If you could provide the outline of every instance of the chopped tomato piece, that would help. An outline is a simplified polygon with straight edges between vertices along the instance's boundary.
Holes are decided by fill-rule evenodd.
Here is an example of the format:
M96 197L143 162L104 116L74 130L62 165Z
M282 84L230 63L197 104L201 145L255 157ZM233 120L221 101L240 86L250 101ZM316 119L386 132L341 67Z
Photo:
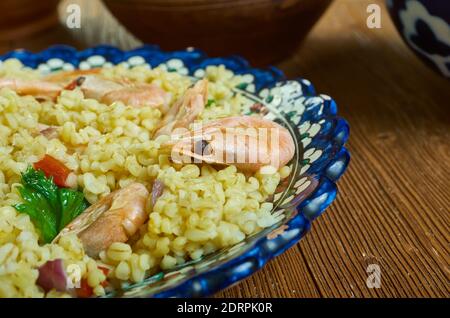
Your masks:
M108 268L101 266L97 266L99 270L101 270L105 276L108 276L109 272L109 268ZM105 279L104 281L99 284L103 286L101 287L105 287L109 285L108 281Z
M70 173L71 175L71 170L64 165L63 163L51 156L46 154L42 159L34 164L34 168L37 170L42 170L47 177L53 177L53 180L57 186L64 187L68 187L67 180Z
M102 271L105 276L107 276L110 270L107 268L106 267L98 266L98 268ZM107 285L109 284L107 280L105 280L99 284L103 287L109 286Z
M86 278L83 278L80 283L80 287L76 289L76 293L78 297L83 298L88 298L92 296L93 294L93 288L89 286Z
M98 266L98 270L99 268L104 274L106 277L109 273L110 269L102 266Z
M92 296L93 294L93 287L89 286L86 278L83 278L80 282L80 287L76 289L76 293L78 297L83 298L87 298ZM103 272L106 277L111 269L105 268L107 267L98 266L98 270L99 269ZM107 287L109 284L107 280L104 281L99 284L103 287Z

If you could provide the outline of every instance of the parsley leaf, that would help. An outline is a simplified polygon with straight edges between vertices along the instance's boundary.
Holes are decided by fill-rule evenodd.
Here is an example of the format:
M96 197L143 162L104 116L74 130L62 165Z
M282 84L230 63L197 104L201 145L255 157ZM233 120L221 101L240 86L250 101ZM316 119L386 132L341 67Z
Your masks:
M73 190L64 188L60 188L59 191L59 197L61 205L61 217L59 225L59 231L61 231L68 223L74 219L84 211L88 208L88 204L84 197L83 193L78 191Z
M208 100L205 106L207 108L211 106L211 105L216 103L217 102L213 99L208 99Z
M22 184L28 189L40 194L47 200L49 205L51 209L55 211L55 216L58 217L60 213L57 210L59 209L58 188L53 181L52 178L47 178L43 171L39 170L36 170L30 166L22 176ZM22 196L25 201L26 198ZM57 224L59 221L57 219Z
M45 243L50 243L62 229L71 221L85 210L89 206L83 195L83 193L75 190L57 187L51 178L47 178L42 171L36 171L30 166L22 176L22 186L18 190L24 202L13 206L17 211L28 214L35 225L40 230L41 238Z
M41 193L34 190L28 186L24 186L19 188L19 192L26 203L24 203L13 206L20 212L28 214L34 223L40 231L41 237L45 243L49 243L57 234L57 229L56 231L57 223L56 216L54 212L47 199Z

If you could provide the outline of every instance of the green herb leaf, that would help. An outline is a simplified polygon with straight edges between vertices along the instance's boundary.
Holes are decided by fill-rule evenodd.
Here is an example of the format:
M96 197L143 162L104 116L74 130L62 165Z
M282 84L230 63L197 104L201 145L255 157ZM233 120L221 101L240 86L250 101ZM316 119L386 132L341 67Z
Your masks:
M22 186L18 190L24 202L13 206L18 212L28 214L35 225L40 230L41 238L45 243L51 242L62 229L71 221L80 214L88 207L88 203L84 198L83 193L75 190L57 187L51 178L47 178L42 171L36 171L30 166L22 176Z
M53 181L52 178L47 178L43 171L34 169L30 166L22 176L22 182L25 186L30 188L41 194L46 198L53 209L57 209L59 205L58 194L58 188Z
M59 191L59 196L61 207L61 218L59 226L59 232L71 221L83 212L89 206L87 202L84 197L83 193L71 189L61 188Z
M205 106L206 108L211 106L211 105L216 103L214 99L208 99L208 100Z
M49 243L57 234L57 223L56 216L48 201L42 194L27 186L24 186L18 189L20 193L25 202L14 206L19 212L25 213L29 215L31 219L39 229L42 238L45 243Z

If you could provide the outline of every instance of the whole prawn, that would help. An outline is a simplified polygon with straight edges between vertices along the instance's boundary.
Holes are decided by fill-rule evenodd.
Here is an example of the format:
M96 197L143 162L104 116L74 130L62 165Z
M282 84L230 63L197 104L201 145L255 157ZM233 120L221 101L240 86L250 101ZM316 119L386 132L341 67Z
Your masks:
M139 183L132 183L126 187L115 191L106 196L91 206L87 209L64 228L55 239L56 242L60 237L71 234L77 234L82 242L86 252L89 256L94 257L98 256L99 252L106 249L114 242L125 242L138 231L139 227L147 220L148 216L145 209L149 194L145 186Z
M172 140L162 144L162 148L170 148L173 160L179 161L191 158L199 162L222 165L233 165L243 171L255 172L264 166L271 166L278 169L287 164L293 157L295 153L295 144L291 135L287 129L272 121L256 116L237 116L217 120L204 124L199 128L176 135L172 135Z
M37 98L54 100L64 89L72 90L78 87L83 91L85 97L95 99L103 103L110 104L116 101L120 101L132 107L151 107L160 109L164 113L167 111L171 100L171 94L154 84L142 83L134 83L127 80L115 81L104 78L100 73L100 69L94 69L92 70L80 70L64 72L60 72L43 77L41 80L29 80L5 78L0 78L0 88L6 87L15 91L20 95L31 95Z

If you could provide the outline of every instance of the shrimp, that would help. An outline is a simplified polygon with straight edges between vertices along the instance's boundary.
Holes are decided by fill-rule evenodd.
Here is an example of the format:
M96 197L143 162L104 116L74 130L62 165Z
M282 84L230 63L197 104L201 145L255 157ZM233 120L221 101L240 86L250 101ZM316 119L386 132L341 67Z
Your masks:
M211 164L228 165L233 165L242 171L255 172L264 166L268 165L278 169L284 166L293 158L295 151L295 144L291 135L287 129L272 121L257 116L237 116L216 120L205 124L198 129L176 136L161 146L171 148L172 158L178 161L192 158L200 162L204 161Z
M100 73L101 69L102 68L92 68L94 69L82 70L78 69L70 71L63 71L51 73L45 76L44 79L45 81L50 82L66 85L70 83L76 79L82 76L92 75L96 75Z
M87 254L92 257L97 257L100 251L107 249L113 242L125 242L138 231L139 227L144 224L148 217L146 210L146 205L149 193L145 186L139 183L133 183L122 189L117 190L109 194L87 209L64 228L54 240L54 242L63 236L76 233L82 242Z
M165 115L159 127L155 133L155 137L162 135L169 135L177 128L187 128L198 116L204 109L208 93L208 81L204 79L199 81L191 88L186 91L183 97L174 104Z
M14 79L10 78L0 78L0 88L7 87L13 90L20 95L31 95L37 98L48 99L55 99L64 87L75 79L83 75L94 74L98 73L101 69L92 69L90 70L80 70L56 72L56 73L48 75L39 80Z
M61 91L62 87L58 84L45 81L37 80L28 80L18 79L4 78L0 78L0 89L5 87L14 90L17 94L22 95L31 95L37 98L46 99L51 99L56 98Z
M96 99L105 104L111 104L116 101L121 101L126 104L135 107L146 107L160 108L163 112L167 111L168 105L171 99L171 95L155 84L137 84L126 82L121 83L105 79L98 76L84 76L77 79L80 88L86 97Z
M127 105L134 107L150 107L159 109L164 113L168 111L172 95L155 84L142 83L136 84L125 79L119 81L115 81L104 78L99 74L100 69L94 69L90 70L79 70L64 72L60 72L46 76L41 80L24 80L4 78L0 78L0 88L5 87L11 88L20 95L30 95L41 98L54 99L65 89L72 90L79 86L86 98L92 98L109 105L116 101L121 101Z

